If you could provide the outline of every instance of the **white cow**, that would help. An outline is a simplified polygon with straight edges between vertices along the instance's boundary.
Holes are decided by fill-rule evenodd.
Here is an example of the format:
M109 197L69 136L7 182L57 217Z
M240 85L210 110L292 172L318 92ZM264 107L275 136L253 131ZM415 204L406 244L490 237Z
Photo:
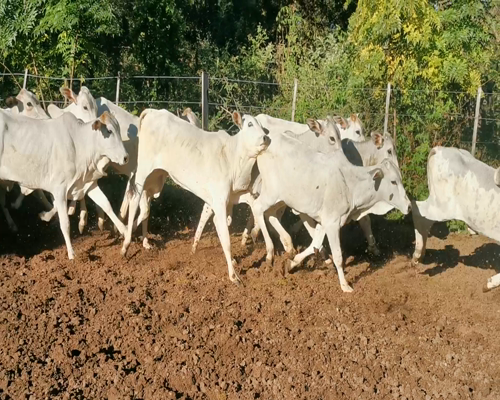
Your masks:
M342 290L348 292L353 291L344 278L342 256L339 237L341 227L351 220L358 220L369 213L377 213L396 206L404 215L408 213L410 204L403 187L399 170L391 161L385 160L376 167L360 167L352 165L339 149L334 157L323 154L304 147L303 143L292 137L285 134L270 134L272 144L257 160L262 182L260 194L253 204L254 212L265 239L267 253L266 260L273 261L274 247L264 221L264 211L268 213L270 222L281 235L283 230L273 211L285 204L318 223L312 245L319 249L326 233L329 241ZM334 121L328 120L329 125Z
M68 112L59 118L48 120L37 120L0 111L0 179L17 183L31 189L41 189L51 193L54 198L54 204L59 216L60 225L66 244L69 258L73 260L74 254L69 235L69 221L67 213L67 200L81 200L86 193L106 212L124 234L125 227L113 212L108 200L97 185L97 179L105 175L104 169L110 161L125 165L129 159L121 140L118 122L107 112L94 121L85 124Z
M61 92L72 104L64 109L61 109L53 105L49 105L49 112L52 116L56 116L60 115L64 112L70 112L85 121L90 117L82 114L82 109L87 110L85 106L88 102L88 109L92 111L96 118L101 115L106 111L112 114L118 121L123 144L129 156L129 161L125 166L110 162L110 167L118 174L127 176L129 179L122 204L120 210L120 216L123 222L126 217L129 201L130 200L129 193L130 178L137 168L138 140L138 118L102 96L95 101L90 93L87 89L85 94L93 100L84 101L80 100L81 91L77 99L71 91L65 91L62 87ZM87 222L87 211L84 202L80 202L81 208L81 215L79 227L82 231ZM101 231L104 225L104 212L97 207L98 217L98 226ZM143 224L143 231L147 229L147 220Z
M167 175L183 188L190 191L205 201L215 212L214 220L220 241L227 261L229 277L232 282L239 283L240 279L234 269L230 248L230 239L227 224L227 209L230 202L231 193L246 191L251 183L251 172L257 158L269 146L269 139L257 121L252 116L233 113L233 120L242 129L236 136L230 136L225 131L213 132L205 132L165 110L154 110L148 109L142 112L140 119L140 136L138 166L135 178L136 192L130 204L128 230L121 253L125 255L130 244L138 202L144 192L148 192L148 198L161 191ZM140 223L148 215L140 215L137 222Z
M463 221L475 231L500 242L500 189L496 184L500 177L498 171L473 157L468 151L462 149L441 147L433 147L429 155L427 166L427 175L429 190L429 198L424 201L417 201L412 203L412 211L416 240L412 262L416 263L424 257L429 230L435 221L446 221L455 219ZM488 280L487 289L491 289L500 285L500 273Z

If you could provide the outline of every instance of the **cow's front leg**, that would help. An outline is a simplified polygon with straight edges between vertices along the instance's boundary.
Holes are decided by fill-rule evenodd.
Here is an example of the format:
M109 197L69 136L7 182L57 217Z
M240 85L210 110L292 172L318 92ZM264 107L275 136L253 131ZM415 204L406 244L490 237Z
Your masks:
M371 220L368 214L358 221L362 229L366 239L368 243L368 251L373 254L373 255L378 256L380 255L380 251L377 246L376 243L375 239L372 232L371 224Z
M231 258L230 239L229 231L227 225L226 204L219 204L214 207L214 222L219 239L227 262L229 278L232 282L237 284L241 284L242 282L234 268L235 261Z
M294 250L293 243L291 237L287 231L283 227L280 222L279 218L277 216L277 211L280 206L276 206L278 207L273 207L267 211L268 218L270 223L278 234L281 242L286 252L292 258L294 255ZM283 209L286 207L282 207Z
M121 235L125 235L126 231L126 227L125 226L116 215L112 209L111 205L109 201L95 181L90 188L87 193L90 198L107 214L118 229Z
M341 248L340 243L340 224L337 220L336 222L328 224L325 228L326 230L330 246L332 253L332 258L337 270L338 275L340 284L342 291L347 292L352 292L353 290L351 286L347 282L344 275L343 266L343 260Z
M200 218L199 223L197 227L191 252L193 255L196 251L197 247L205 226L208 221L213 214L213 211L211 207L206 203L205 202Z
M59 215L60 228L63 234L67 249L68 257L70 260L74 259L74 250L73 250L70 238L70 227L68 214L66 193L62 191L54 194L54 204L56 211Z
M434 222L433 220L427 218L422 214L427 214L427 203L429 200L423 201L412 202L412 216L414 225L415 235L415 248L412 263L416 264L425 257L426 245L429 232Z

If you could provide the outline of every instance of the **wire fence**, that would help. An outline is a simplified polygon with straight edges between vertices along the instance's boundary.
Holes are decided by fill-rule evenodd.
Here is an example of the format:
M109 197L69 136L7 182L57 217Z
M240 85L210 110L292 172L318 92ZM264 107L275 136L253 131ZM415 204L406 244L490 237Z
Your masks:
M309 117L322 118L327 114L346 116L357 112L367 131L376 130L386 132L401 142L418 140L418 135L426 131L432 138L432 145L458 146L477 153L476 157L486 160L497 160L500 153L500 139L498 135L500 116L498 109L499 93L494 90L494 86L479 88L477 94L461 91L440 91L428 89L385 88L355 87L339 85L329 85L322 82L270 82L222 77L209 77L204 88L202 76L174 76L152 75L89 77L72 79L32 74L27 70L23 73L0 73L0 102L23 87L35 93L44 107L51 103L66 105L59 91L60 86L69 86L77 93L81 86L87 86L96 98L101 96L114 101L130 112L138 114L145 108L166 108L173 112L189 107L200 116L205 129L214 130L224 128L234 131L227 111L235 109L250 114L264 113L285 119L303 122ZM442 100L447 98L448 104Z

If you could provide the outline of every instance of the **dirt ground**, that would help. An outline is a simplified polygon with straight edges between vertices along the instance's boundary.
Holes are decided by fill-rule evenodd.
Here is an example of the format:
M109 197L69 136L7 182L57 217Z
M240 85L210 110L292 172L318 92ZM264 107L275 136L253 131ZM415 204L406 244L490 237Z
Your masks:
M374 231L384 255L376 260L365 255L366 245L358 225L349 225L341 232L347 277L355 292L342 294L335 271L312 259L299 272L285 276L281 274L287 258L279 253L273 267L266 266L264 242L242 248L239 241L246 209L237 209L232 238L232 247L245 287L230 284L221 247L210 223L195 255L189 253L202 203L182 190L169 189L153 207L150 228L154 249L146 252L137 239L132 245L127 258L120 257L121 240L109 233L96 231L94 215L89 217L90 227L81 237L77 231L77 221L72 217L72 239L78 259L69 262L57 221L47 224L36 220L37 204L28 198L24 209L12 213L21 230L16 236L9 233L1 220L0 267L0 399L414 399L500 399L499 333L500 329L500 290L482 293L487 278L500 271L500 247L484 237L447 233L441 224L434 229L423 265L412 269L408 258L413 250L413 231L409 220L394 222L375 217ZM295 240L301 246L308 244L304 231Z

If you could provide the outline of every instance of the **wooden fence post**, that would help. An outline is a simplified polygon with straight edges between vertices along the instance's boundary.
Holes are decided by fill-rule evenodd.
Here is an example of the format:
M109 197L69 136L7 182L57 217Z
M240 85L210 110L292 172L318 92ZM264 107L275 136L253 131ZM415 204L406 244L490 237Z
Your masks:
M119 103L120 87L121 79L120 72L118 72L117 80L116 93L116 97L115 104L118 105Z
M298 87L298 80L296 77L294 80L294 86L292 104L292 108L291 121L294 122L296 108L296 104Z
M387 86L386 101L385 111L384 128L384 134L387 134L388 132L388 127L389 111L390 99L391 89L391 85L389 82Z
M475 155L477 136L478 123L479 119L480 111L480 106L482 90L481 86L479 87L478 88L477 98L476 100L475 115L473 131L472 146L471 153L473 157Z
M27 82L28 76L27 77L28 73L28 69L25 69L23 84L23 89L26 89Z
M204 130L208 130L208 117L209 109L208 100L208 96L209 80L208 73L204 71L202 71L201 80L202 78L202 91L201 95L202 111L202 129Z

